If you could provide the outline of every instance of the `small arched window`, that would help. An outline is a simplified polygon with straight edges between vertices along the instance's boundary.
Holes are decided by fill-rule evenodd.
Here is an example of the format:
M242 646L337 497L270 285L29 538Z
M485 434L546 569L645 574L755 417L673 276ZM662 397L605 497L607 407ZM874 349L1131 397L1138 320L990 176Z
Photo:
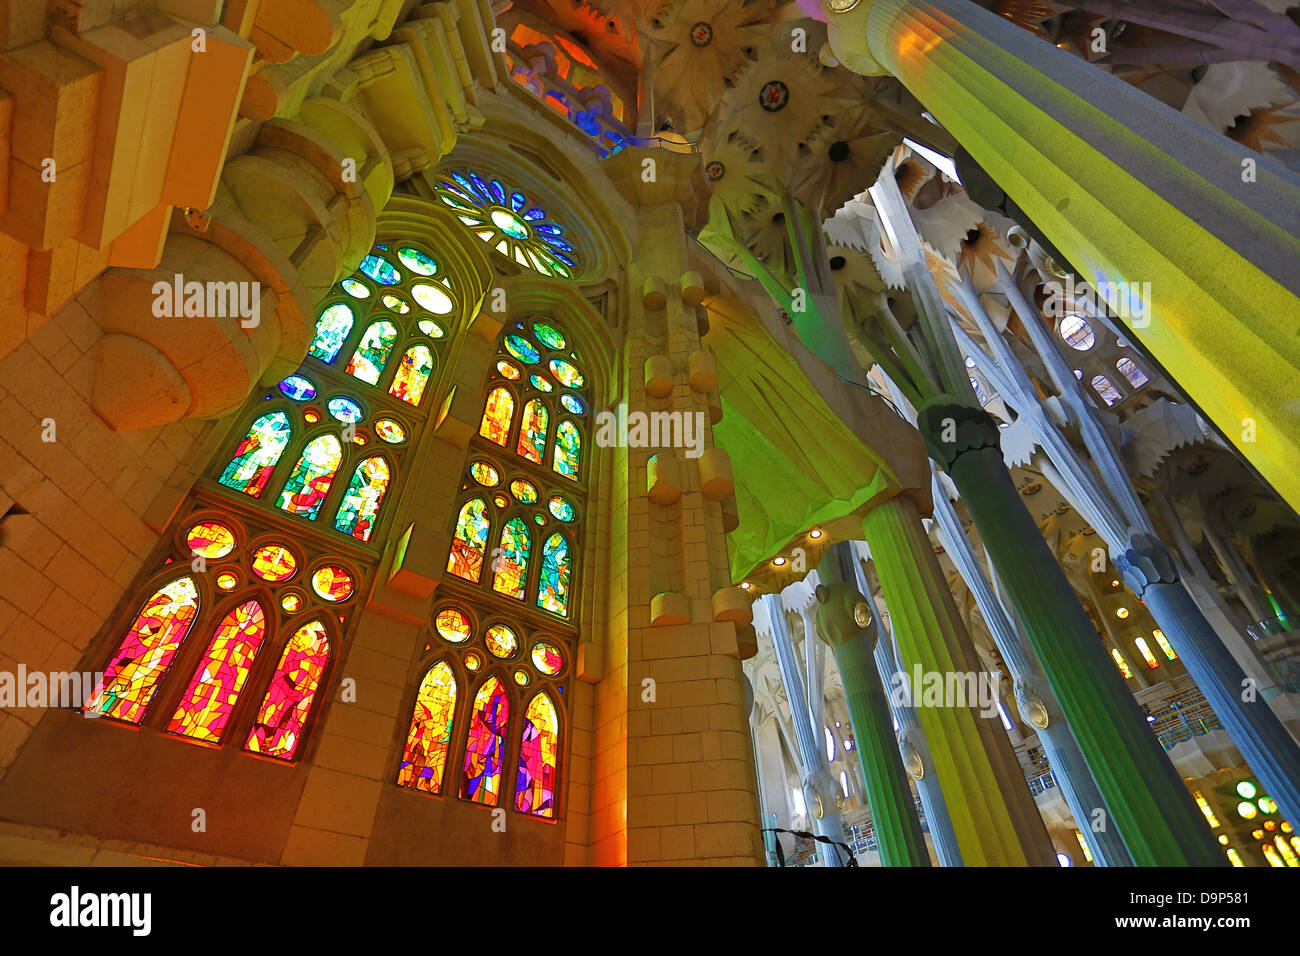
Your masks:
M1149 377L1133 360L1127 357L1121 357L1116 363L1116 368L1134 389L1140 388L1149 382Z
M1102 375L1097 375L1092 378L1091 382L1092 386L1097 393L1105 402L1109 406L1113 405L1122 399L1122 395L1115 387L1107 377Z
M545 692L537 692L528 705L523 717L519 763L516 780L516 810L549 818L554 817L558 760L558 746L559 724L554 705Z
M334 524L335 529L364 542L370 540L379 511L389 484L390 470L387 462L383 456L371 456L358 464L348 485L338 509Z
M457 684L454 673L446 661L439 661L426 671L419 688L397 781L400 786L435 794L440 793L451 741L457 692Z
M342 458L342 448L338 439L330 434L323 434L308 443L287 481L279 499L279 508L293 514L315 520L332 484Z
M252 423L231 459L218 478L219 483L254 497L260 497L291 436L289 417L282 410L260 416Z
M470 716L460 797L489 806L497 806L499 802L501 777L504 766L506 732L509 716L509 702L504 686L496 676L487 678L476 694Z
M325 626L320 620L313 620L299 627L288 640L245 745L249 751L283 759L292 758L302 738L302 732L317 696L330 656L330 644Z

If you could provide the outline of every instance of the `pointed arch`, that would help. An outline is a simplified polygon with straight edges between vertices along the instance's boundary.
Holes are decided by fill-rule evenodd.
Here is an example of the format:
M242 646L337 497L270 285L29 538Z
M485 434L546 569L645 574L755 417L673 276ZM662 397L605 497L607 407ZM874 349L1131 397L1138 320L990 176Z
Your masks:
M167 727L167 732L213 743L218 743L266 634L266 614L258 599L251 599L237 605L226 614L216 628L202 659L196 668Z
M372 536L379 512L390 481L391 471L387 460L381 455L375 455L365 459L357 465L339 506L334 523L334 528L363 542L368 542Z
M391 322L381 320L372 323L367 327L346 368L346 372L371 385L377 384L398 337L397 329Z
M194 578L184 575L157 589L144 603L125 636L111 657L102 679L84 710L101 712L105 715L136 724L140 723L160 682L172 663L199 611L200 597Z
M487 398L479 431L480 435L505 448L513 422L514 406L514 398L510 391L504 387L497 387L490 392Z
M486 505L483 499L476 497L466 502L461 509L457 519L456 528L449 555L447 570L461 578L477 583L480 579L489 528Z
M495 676L491 676L480 687L475 697L470 715L465 759L460 792L460 797L489 806L497 806L504 760L505 740L509 714L509 702L503 683Z
M523 410L516 452L527 460L540 464L543 460L547 442L549 418L549 409L538 397L527 402Z
M494 552L494 570L493 589L499 593L520 600L524 599L531 545L531 535L523 518L516 516L506 521L501 531L498 550Z
M555 818L555 798L558 786L558 758L559 722L554 703L545 691L535 694L526 708L522 724L520 755L517 775L515 804L517 810L546 818Z
M319 620L312 620L297 628L287 642L264 698L246 744L246 750L282 759L291 759L302 737L302 732L319 690L329 661L330 643L325 625Z
M351 306L344 302L337 302L324 308L318 318L312 343L309 348L309 354L326 364L333 364L341 347L351 331L354 323L355 314Z
M218 480L222 484L254 497L260 497L275 467L289 442L292 432L289 419L285 411L276 411L261 416L254 420Z
M444 660L433 664L425 673L418 691L397 781L399 786L435 794L440 793L449 749L458 689L455 676L449 664Z
M551 535L543 545L541 566L538 578L537 606L549 612L567 617L571 576L570 548L566 537L558 532Z
M553 457L553 471L577 481L581 462L581 435L575 423L570 420L563 420L557 428Z
M419 405L434 367L433 352L425 344L414 344L404 353L395 376L389 390L390 394L413 406Z
M308 443L289 477L281 494L278 506L285 511L314 520L331 486L335 474L341 462L342 450L338 437L324 433Z

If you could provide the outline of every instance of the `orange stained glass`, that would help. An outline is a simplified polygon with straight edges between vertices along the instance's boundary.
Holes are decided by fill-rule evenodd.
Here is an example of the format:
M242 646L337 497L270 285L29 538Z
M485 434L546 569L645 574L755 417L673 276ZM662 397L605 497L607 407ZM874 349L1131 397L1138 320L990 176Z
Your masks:
M510 430L513 421L514 399L509 390L503 387L498 387L489 393L479 431L482 436L504 447L507 443Z
M194 555L209 559L218 559L231 553L235 546L235 537L233 531L226 526L217 522L203 522L190 528L187 534L187 544Z
M436 664L426 672L419 688L397 781L398 785L430 793L440 793L447 758L450 746L457 690L456 680L450 666L444 661Z
M489 525L485 502L480 498L475 498L465 503L458 515L455 533L449 555L447 570L461 578L474 582L479 582L486 547Z
M83 710L100 712L108 716L137 724L141 721L162 678L171 664L199 610L199 594L193 578L182 577L160 588L145 603L106 667L102 680Z
M529 531L525 522L520 517L513 517L502 528L499 546L493 553L494 576L493 590L510 597L523 600L531 543Z
M525 404L517 445L517 452L526 459L541 464L546 447L549 415L547 407L538 399L534 399Z
M465 613L455 607L442 609L437 615L435 621L435 626L440 636L453 643L462 643L468 640L471 635L470 623Z
M489 677L476 694L471 712L460 796L481 804L496 806L499 801L499 790L505 758L505 738L508 722L509 702L503 684L495 677Z
M318 596L332 602L339 602L345 600L352 594L354 587L351 575L341 567L328 565L318 569L313 573L311 581L312 587Z
M257 549L252 558L252 571L259 577L272 583L276 583L287 580L295 574L297 565L296 558L288 549L280 545L267 545Z
M287 642L246 744L249 751L283 759L291 759L302 737L302 731L321 683L329 659L330 647L326 629L320 621L311 621L298 629Z
M167 728L168 732L207 742L218 742L246 681L255 656L265 637L265 614L259 602L252 599L234 608L222 619L202 659L196 669Z
M554 817L558 759L558 719L554 705L545 693L539 692L531 700L524 715L518 771L516 779L516 810L547 818Z

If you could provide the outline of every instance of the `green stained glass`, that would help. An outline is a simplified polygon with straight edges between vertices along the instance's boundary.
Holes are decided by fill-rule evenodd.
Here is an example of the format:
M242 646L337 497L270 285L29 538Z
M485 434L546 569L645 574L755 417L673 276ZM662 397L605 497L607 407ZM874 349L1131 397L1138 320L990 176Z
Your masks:
M514 213L504 209L494 209L489 216L493 224L504 233L512 238L519 240L529 239L529 229Z
M309 442L293 471L290 475L280 496L279 507L289 513L315 520L328 493L342 457L342 450L338 439L331 435L322 435Z
M398 250L398 258L400 262L413 272L425 276L433 275L437 270L437 264L435 260L417 248L411 247L405 247Z
M521 479L516 479L511 482L509 487L512 495L515 499L524 504L531 504L537 501L538 495L535 487L528 481Z
M346 293L355 298L361 299L368 298L370 294L369 288L362 282L353 278L346 278L341 281L340 285Z
M423 333L433 338L438 339L444 337L445 333L444 329L437 323L431 320L420 320L417 324L418 329Z
M272 473L290 438L291 428L287 415L282 410L261 416L253 422L237 448L233 457L218 479L220 483L254 497L260 497Z
M352 328L354 320L354 312L348 304L339 302L329 306L323 310L318 318L314 337L308 353L324 363L332 363Z
M401 273L383 257L371 254L364 258L358 268L371 279L383 285L394 285L401 281Z
M548 538L543 547L537 601L538 608L566 617L568 607L571 570L569 556L569 545L563 535L555 533Z
M569 362L558 359L552 359L549 364L550 371L562 385L573 388L583 387L584 378L578 369Z
M400 314L404 314L410 311L410 307L408 303L400 297L392 294L385 294L381 299L382 304L390 310Z
M540 353L529 341L521 336L512 334L507 336L504 343L507 350L513 357L526 364L536 364L540 359Z
M532 328L539 341L548 348L555 350L563 349L567 345L565 338L555 329L551 326L543 323L534 323Z
M541 464L545 450L547 438L549 411L540 399L533 399L527 403L524 409L516 450L523 458Z
M573 422L565 420L557 428L553 458L553 470L565 476L576 480L579 472L581 451L581 436Z
M380 321L371 324L366 330L346 369L348 373L369 384L377 384L391 351L397 340L397 329L388 321Z
M540 391L547 393L551 392L553 388L552 384L542 376L535 374L530 374L529 379L531 384Z
M531 544L529 529L521 518L515 517L506 522L502 530L498 550L494 552L494 569L493 589L499 593L520 600L524 599L524 590Z
M473 498L463 506L458 516L455 535L450 550L447 571L472 582L479 582L489 527L485 502L479 498Z
M548 500L548 509L553 516L560 521L569 522L573 521L576 516L575 510L570 502L566 499L560 496L554 496Z
M375 456L362 461L357 467L340 504L334 523L335 529L364 542L370 540L390 478L389 466L382 457Z

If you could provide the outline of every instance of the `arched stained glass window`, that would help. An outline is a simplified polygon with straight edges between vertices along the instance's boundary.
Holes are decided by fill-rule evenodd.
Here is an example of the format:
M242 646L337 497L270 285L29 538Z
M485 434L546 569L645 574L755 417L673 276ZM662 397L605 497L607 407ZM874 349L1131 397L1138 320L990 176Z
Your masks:
M319 621L314 620L298 628L289 638L265 696L246 744L249 751L283 759L291 759L296 749L329 661L330 647L326 627Z
M396 327L389 321L379 321L371 324L363 335L347 366L346 371L362 381L372 385L377 384L398 336Z
M482 436L499 445L506 446L513 420L514 406L514 399L509 390L503 387L498 387L489 392L479 432Z
M334 524L335 529L364 542L369 541L373 533L379 510L388 487L390 476L389 465L382 456L373 456L362 461L356 468L340 503Z
M279 508L314 521L329 490L342 458L342 449L338 439L331 435L326 434L313 439L304 449L280 496Z
M233 608L220 622L167 727L168 732L214 743L219 741L265 636L266 621L264 609L257 600L249 600Z
M105 669L103 679L84 709L136 724L140 723L161 680L194 621L199 609L199 595L194 579L182 577L160 588L147 599Z
M553 468L558 474L577 480L581 461L581 435L573 421L563 420L557 428L553 460Z
M1134 389L1140 388L1149 382L1149 378L1143 370L1131 359L1127 357L1122 357L1116 361L1116 368Z
M478 497L465 503L458 515L455 533L450 552L447 570L461 578L473 582L479 582L489 527L485 502Z
M548 276L572 278L578 267L574 247L564 237L564 228L549 219L545 209L532 203L521 191L511 189L496 179L486 179L471 170L457 169L449 172L437 187L438 196L480 240L513 261Z
M571 574L568 542L562 534L556 532L548 538L543 546L541 566L538 583L537 606L549 612L567 617Z
M314 338L309 348L309 354L323 362L330 364L334 362L342 345L350 333L354 323L354 311L347 303L338 302L324 308L317 320Z
M261 416L254 421L237 448L233 457L218 478L220 483L254 497L260 497L291 436L291 429L288 417L283 411L276 411Z
M498 806L501 777L504 764L506 734L509 714L509 704L504 685L495 677L490 677L481 687L475 697L470 717L460 797L489 806Z
M545 692L539 692L532 698L524 714L518 771L516 779L516 810L552 819L555 811L555 799L558 758L558 720L554 705Z
M1093 387L1108 406L1113 405L1122 399L1122 396L1106 376L1101 375L1097 375L1092 378L1091 383Z
M525 405L522 418L517 446L517 453L531 461L538 463L542 462L547 442L548 420L548 410L540 399L533 399Z
M430 349L422 344L415 344L404 353L390 388L390 394L414 406L419 405L434 366L433 355Z
M457 691L457 684L451 668L444 660L429 668L424 675L418 692L397 781L400 786L435 794L440 793L450 745Z
M519 600L523 600L531 544L529 531L523 519L515 516L505 523L502 529L499 548L494 554L494 572L493 589L502 594Z

